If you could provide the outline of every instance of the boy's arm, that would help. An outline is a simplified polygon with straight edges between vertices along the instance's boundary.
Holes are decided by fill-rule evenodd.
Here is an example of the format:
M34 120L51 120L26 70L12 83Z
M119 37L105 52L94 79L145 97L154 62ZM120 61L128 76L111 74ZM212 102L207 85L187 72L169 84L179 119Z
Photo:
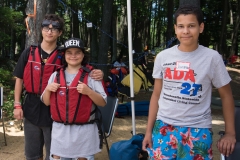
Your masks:
M149 108L148 120L147 125L146 132L142 147L143 150L146 150L147 146L148 148L152 148L152 139L151 141L152 134L152 130L154 126L154 124L156 120L158 109L159 109L158 102L162 88L162 79L155 79L154 85L154 89L151 98Z
M14 109L14 118L19 119L17 120L23 119L23 111L21 107L21 99L23 80L24 79L16 78L15 84L14 95L14 108L15 106L15 105L20 107L16 109Z
M217 146L220 152L224 155L228 156L233 152L235 145L236 140L235 136L234 113L234 102L231 89L230 84L228 84L218 89L222 101L223 115L225 123L225 135L218 141Z
M104 74L102 70L98 69L95 69L91 71L90 77L95 80L99 81L103 80Z

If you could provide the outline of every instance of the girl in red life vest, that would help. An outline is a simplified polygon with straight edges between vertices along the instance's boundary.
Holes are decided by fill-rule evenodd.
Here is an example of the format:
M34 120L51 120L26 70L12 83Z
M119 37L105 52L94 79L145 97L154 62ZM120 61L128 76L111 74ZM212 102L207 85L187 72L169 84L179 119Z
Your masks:
M99 139L98 128L94 121L95 117L94 111L96 106L105 106L107 96L102 85L101 81L97 81L88 76L92 70L91 66L87 65L88 61L88 57L85 53L84 46L82 40L75 38L70 38L65 42L63 51L65 52L63 60L64 65L63 68L53 73L50 78L47 86L41 97L43 101L47 106L51 104L51 111L52 119L54 120L52 129L51 154L50 159L55 160L61 160L66 159L71 160L75 159L84 160L94 160L94 154L95 154L101 151L99 147L100 141Z

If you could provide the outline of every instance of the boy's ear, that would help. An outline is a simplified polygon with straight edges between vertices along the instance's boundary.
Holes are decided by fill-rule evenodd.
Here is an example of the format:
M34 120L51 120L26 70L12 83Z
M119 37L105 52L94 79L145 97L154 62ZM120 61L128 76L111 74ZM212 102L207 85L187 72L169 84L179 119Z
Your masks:
M60 37L62 35L62 31L60 31L58 36Z
M201 23L200 26L200 33L202 33L204 29L204 23Z

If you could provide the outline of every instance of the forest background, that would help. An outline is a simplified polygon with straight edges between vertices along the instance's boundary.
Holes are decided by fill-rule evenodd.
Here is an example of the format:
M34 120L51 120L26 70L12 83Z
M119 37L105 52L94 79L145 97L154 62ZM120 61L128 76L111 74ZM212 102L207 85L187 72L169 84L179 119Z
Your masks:
M128 60L128 47L127 0L28 0L0 0L0 84L4 86L6 95L5 98L4 108L11 118L12 111L14 80L12 76L12 72L19 57L23 50L32 44L40 43L42 39L40 29L42 20L45 14L50 13L56 13L65 19L65 31L58 41L60 45L70 37L77 37L83 39L91 57L91 62L94 66L103 70L106 78L108 74L108 69L112 63L119 55L126 58L123 60ZM132 20L132 47L136 53L141 54L145 51L156 53L179 42L175 37L174 29L173 14L180 5L191 4L198 6L203 10L205 27L204 31L199 38L199 44L216 50L222 55L225 60L234 55L240 56L240 32L239 28L240 24L240 0L145 0L131 0ZM92 27L88 27L91 23Z

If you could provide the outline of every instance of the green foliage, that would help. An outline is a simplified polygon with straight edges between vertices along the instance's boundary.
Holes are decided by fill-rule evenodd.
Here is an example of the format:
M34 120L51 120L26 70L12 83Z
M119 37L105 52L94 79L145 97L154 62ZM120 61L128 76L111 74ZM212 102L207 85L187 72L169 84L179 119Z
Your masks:
M11 119L13 118L13 111L14 97L14 93L13 86L12 75L10 71L3 68L0 68L0 82L2 87L3 85L4 94L3 92L4 96L3 110L7 113L7 117Z
M9 41L11 37L11 34L9 34L11 29L16 30L18 33L19 31L18 36L24 28L22 21L23 23L23 17L22 13L18 11L13 11L15 10L8 8L10 7L0 7L0 24L2 24L4 25L0 25L0 43L3 42Z
M14 89L13 91L14 85L14 81L12 73L13 69L15 65L15 62L11 60L7 59L0 58L0 85L4 87L3 88L4 94L3 92L4 98L3 109L6 113L8 118L11 119L13 119L13 114L14 96Z
M13 76L12 75L10 71L3 68L0 68L0 83L4 86L10 86L12 84L11 81Z
M14 102L14 90L10 90L10 92L7 92L7 95L5 101L4 99L3 109L6 113L8 118L11 119L13 119Z

